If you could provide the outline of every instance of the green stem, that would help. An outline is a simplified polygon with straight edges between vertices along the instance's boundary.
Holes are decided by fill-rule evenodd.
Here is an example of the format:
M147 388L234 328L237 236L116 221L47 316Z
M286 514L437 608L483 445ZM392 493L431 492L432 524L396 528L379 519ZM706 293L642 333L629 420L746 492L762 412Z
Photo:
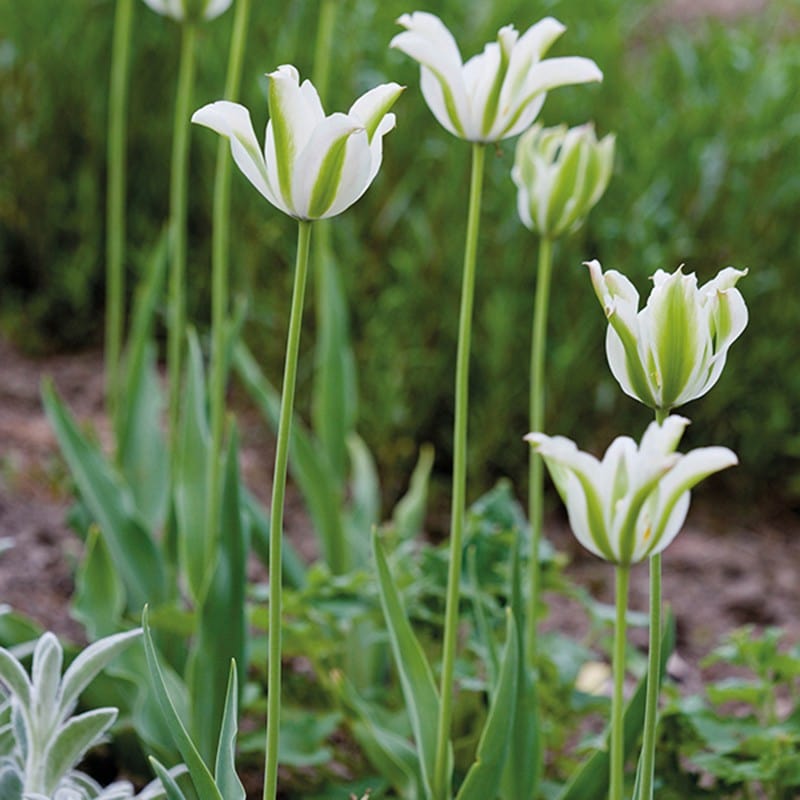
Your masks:
M333 34L338 0L322 0L320 9L314 58L313 83L323 103L327 101L330 82L330 69Z
M275 460L270 521L269 566L268 692L265 776L263 800L274 800L277 789L278 751L281 696L281 612L282 590L281 560L282 556L283 514L289 447L297 368L311 229L311 222L299 219L297 254L285 362Z
M230 278L229 262L231 175L230 145L227 138L221 137L218 144L214 190L212 236L212 344L209 385L211 429L211 451L208 463L208 485L206 518L212 544L210 552L217 552L213 543L218 537L223 438L225 414L226 364L225 326L229 303L228 285ZM241 81L242 67L251 0L238 0L235 6L235 17L231 41L224 99L237 100Z
M194 80L196 28L192 22L185 21L182 26L181 52L174 122L170 193L170 219L171 263L169 283L168 337L167 348L169 390L169 427L174 459L178 449L176 445L180 402L181 360L185 323L185 279L186 259L187 185L191 94Z
M530 373L529 416L529 429L533 432L542 432L544 424L545 396L545 358L552 258L552 239L543 235L540 239L534 311L532 325L532 339ZM541 575L539 554L542 534L544 469L542 457L531 448L529 458L528 512L531 529L530 588L528 604L526 646L528 664L535 668L537 620Z
M470 340L476 265L476 259L485 153L485 144L472 143L472 170L463 271L456 372L454 439L454 458L451 515L450 550L440 693L440 702L433 792L435 800L445 800L450 778L448 774L448 748L452 711L453 680L458 622L466 491L468 395Z
M609 800L623 800L624 782L624 692L626 633L626 620L630 567L618 565L616 569L616 620L613 661L614 689L612 704Z
M124 265L126 230L125 205L126 183L126 144L127 136L126 117L128 90L129 60L133 7L133 0L118 0L115 14L109 99L108 146L106 261L106 306L105 359L107 412L116 430L119 399L120 363L124 322L124 296L125 292Z
M639 800L649 800L653 797L656 737L660 688L660 675L662 628L662 572L661 553L651 556L649 563L650 602L649 618L648 668L646 691L646 699L641 761ZM669 414L668 410L657 409L655 413L656 422L661 425Z

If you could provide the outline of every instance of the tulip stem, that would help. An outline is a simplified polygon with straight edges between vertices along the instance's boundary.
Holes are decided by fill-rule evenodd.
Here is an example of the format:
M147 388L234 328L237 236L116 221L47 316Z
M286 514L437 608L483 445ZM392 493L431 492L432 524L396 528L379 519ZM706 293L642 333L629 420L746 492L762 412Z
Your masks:
M448 750L453 700L453 682L459 607L466 491L468 394L470 341L482 188L485 156L485 144L475 142L472 146L472 168L463 272L456 368L453 477L451 511L450 549L440 692L440 697L433 793L434 800L445 800L450 782Z
M126 118L133 0L117 0L115 14L109 99L107 205L105 366L107 411L115 430L119 431L118 415L120 371L120 357L122 348L125 286L124 267L126 232L125 204L126 184L126 149L127 131Z
M169 308L167 353L169 390L169 428L174 464L178 450L177 446L181 372L181 360L186 314L185 284L187 207L187 184L191 96L194 80L196 27L188 20L182 23L182 39L174 122L170 193L170 228L171 264L169 284Z
M288 458L305 287L308 268L311 222L299 219L297 254L285 362L274 468L270 522L269 559L269 598L267 720L265 770L263 800L274 800L277 790L278 751L281 696L281 650L282 554L283 514Z
M615 570L616 576L616 621L614 641L613 666L614 684L612 703L610 768L609 800L623 800L624 786L624 689L626 638L626 619L630 570L629 566L617 565Z
M542 432L544 424L545 396L545 356L552 259L552 240L547 236L541 236L539 244L538 263L532 331L530 374L529 415L530 432ZM529 570L530 586L528 605L526 646L528 663L532 669L536 667L536 642L538 607L541 586L540 551L543 522L543 461L539 453L530 447L529 461L528 512L531 531L531 549Z
M217 155L213 203L212 252L212 345L209 384L209 398L211 426L211 452L208 462L208 486L206 516L211 545L208 552L215 553L219 530L221 466L225 414L226 366L226 334L225 327L229 303L228 299L231 183L231 165L230 146L226 138L220 138ZM225 99L233 101L237 98L241 81L242 65L251 0L237 0L225 87Z
M649 563L649 582L650 593L648 659L648 666L646 690L646 699L641 760L639 800L651 800L653 795L656 736L660 687L662 621L662 572L661 553L651 556ZM655 413L656 422L661 426L669 413L668 410L657 409Z

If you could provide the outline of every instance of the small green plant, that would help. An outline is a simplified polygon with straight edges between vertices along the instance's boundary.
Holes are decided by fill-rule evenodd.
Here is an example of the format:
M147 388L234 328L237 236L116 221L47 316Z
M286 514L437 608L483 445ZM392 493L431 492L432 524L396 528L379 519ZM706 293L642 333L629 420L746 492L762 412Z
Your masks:
M57 638L49 632L42 635L34 646L30 675L11 651L0 647L0 682L6 694L0 706L0 796L5 800L115 800L126 800L135 796L141 800L153 800L164 796L159 784L153 784L137 796L128 782L118 782L103 788L76 767L85 752L100 742L119 714L115 707L96 708L79 714L73 714L80 694L103 668L141 635L138 629L101 639L83 650L62 675L63 649Z

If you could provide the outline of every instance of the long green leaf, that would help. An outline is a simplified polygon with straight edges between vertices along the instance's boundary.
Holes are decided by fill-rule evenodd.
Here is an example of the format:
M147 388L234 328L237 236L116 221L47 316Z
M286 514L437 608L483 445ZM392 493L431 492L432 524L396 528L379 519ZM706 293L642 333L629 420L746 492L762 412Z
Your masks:
M495 688L488 716L478 744L476 758L459 790L456 800L491 800L497 795L508 753L508 744L513 728L518 679L521 665L519 657L519 641L513 614L507 609L506 641L502 658L498 682Z
M429 480L434 461L434 450L432 446L425 444L420 449L418 459L410 480L409 488L406 494L397 502L392 515L393 526L400 541L406 541L416 536L421 530L426 511Z
M236 663L231 661L223 715L218 741L215 768L215 780L225 800L245 800L246 793L238 777L235 767L238 707L238 688Z
M373 534L373 547L378 575L381 604L385 619L416 746L426 793L430 796L435 767L439 698L432 672L423 650L411 627L391 575L382 546L378 540L377 534ZM452 747L449 752L450 767L448 774L452 773Z
M81 434L71 416L57 396L51 382L45 381L42 391L44 407L58 439L61 450L84 501L99 524L117 570L126 583L130 608L140 608L147 602L157 603L165 597L165 571L158 548L139 516L130 490L96 446L92 444Z
M199 749L209 763L216 752L218 734L223 716L223 706L229 679L229 665L233 661L240 665L242 681L247 660L246 650L248 635L246 615L247 557L249 546L247 531L243 525L240 510L240 478L238 461L238 436L234 426L231 435L226 459L221 508L221 533L218 542L214 575L202 603L198 608L197 642L191 655L187 681L191 700L192 730Z
M380 487L375 462L365 442L357 434L353 433L346 439L350 456L351 470L350 492L351 499L348 517L349 551L348 568L363 567L367 563L370 548L369 539L373 527L379 523L380 505Z
M596 751L572 778L558 797L558 800L604 800L608 792L609 770L609 750L607 745L604 749ZM644 716L646 693L646 673L640 681L634 694L626 706L624 717L624 750L626 754L630 753L641 735ZM674 648L675 642L675 620L671 614L666 622L662 639L661 675L663 675L667 661Z
M184 399L179 430L179 448L174 488L180 558L188 580L188 586L195 602L202 603L216 555L210 551L210 525L205 515L207 487L207 461L209 457L209 430L205 404L206 400L205 383L200 347L195 331L190 331Z
M174 740L189 771L190 776L198 794L204 800L224 800L211 774L186 730L175 708L166 686L149 627L147 606L142 614L142 626L144 630L145 651L152 685L159 702L162 713L169 727Z
M168 770L155 758L151 756L149 760L164 789L167 800L187 800L185 795L176 782Z
M317 443L296 417L293 422L290 441L289 464L290 471L305 500L327 562L330 566L337 557L335 543L343 540L342 532L341 501L335 477ZM269 424L276 430L280 406L280 395L267 380L244 344L240 343L234 349L234 366L245 387Z

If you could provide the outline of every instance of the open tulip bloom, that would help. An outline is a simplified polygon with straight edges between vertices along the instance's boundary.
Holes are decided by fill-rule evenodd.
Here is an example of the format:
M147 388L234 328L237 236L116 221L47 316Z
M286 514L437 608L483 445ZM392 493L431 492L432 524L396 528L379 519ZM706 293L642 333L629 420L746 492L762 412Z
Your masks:
M149 7L161 15L168 16L179 21L199 19L211 20L225 12L230 6L233 0L143 0Z
M592 123L568 129L566 125L546 129L537 124L522 135L517 144L515 162L511 175L518 189L518 213L524 225L543 236L554 238L574 231L602 196L610 180L613 164L615 137L610 134L598 141Z
M609 321L606 340L606 352L611 371L625 393L657 411L668 411L703 395L718 381L725 364L728 350L747 325L748 313L744 300L734 284L748 272L728 267L721 271L715 278L698 288L695 274L684 275L680 267L671 275L659 269L652 278L654 285L644 309L638 310L639 295L632 283L623 275L613 270L603 273L600 263L595 260L587 263L595 290Z
M347 113L335 113L326 117L316 88L307 80L300 84L298 71L293 65L283 65L269 75L270 81L268 98L270 119L267 125L264 150L259 146L248 110L242 105L227 101L219 101L205 106L194 113L191 120L229 138L235 163L257 190L273 205L290 216L303 221L332 217L344 211L362 196L377 174L382 160L382 137L395 127L395 116L388 112L404 88L395 83L383 84L366 93L355 102Z
M601 460L579 450L571 440L560 436L552 437L539 433L529 433L525 438L543 457L556 487L567 508L571 529L582 545L596 555L621 566L628 566L663 551L677 535L684 522L690 502L690 489L705 477L738 463L736 455L725 447L710 447L695 449L684 455L674 452L689 420L672 414L660 426L656 421L649 425L638 447L633 439L623 436L614 440Z
M521 133L533 123L543 104L548 90L562 86L602 80L602 73L591 59L579 57L565 57L542 60L542 56L566 28L551 16L543 19L520 36L511 24L501 28L496 41L486 45L483 52L463 63L459 48L451 33L438 17L430 13L418 11L400 16L397 22L408 30L393 37L390 46L399 49L421 64L421 88L427 104L438 121L455 136L473 142L495 142Z

